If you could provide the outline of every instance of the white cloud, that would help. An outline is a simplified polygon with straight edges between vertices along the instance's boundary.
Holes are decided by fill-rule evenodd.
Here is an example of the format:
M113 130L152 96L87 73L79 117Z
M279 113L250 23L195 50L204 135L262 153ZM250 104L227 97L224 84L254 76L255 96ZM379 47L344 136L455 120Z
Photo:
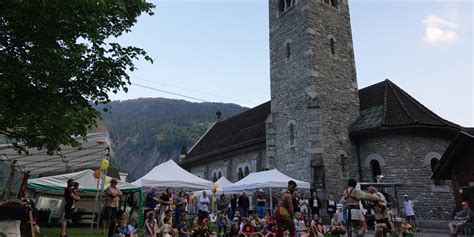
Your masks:
M456 23L449 21L434 15L429 15L422 21L426 26L425 33L423 39L424 43L435 44L452 43L456 42L459 38L458 34L453 30L457 27Z

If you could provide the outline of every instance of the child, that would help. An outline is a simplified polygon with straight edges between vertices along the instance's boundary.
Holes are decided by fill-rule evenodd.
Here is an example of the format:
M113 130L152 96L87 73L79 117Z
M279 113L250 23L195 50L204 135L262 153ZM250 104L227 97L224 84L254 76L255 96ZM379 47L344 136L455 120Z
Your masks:
M147 218L145 222L145 237L156 237L158 232L157 229L158 229L157 222L155 218L155 212L153 211L149 211L147 214Z
M323 220L320 216L317 221L317 227L318 233L321 235L319 236L324 236L325 232L326 233Z
M250 220L251 219L245 218L244 221L244 223L241 230L241 235L247 236L251 236L255 233L255 229Z
M313 219L311 222L310 227L310 233L311 235L316 237L320 237L324 236L324 225L322 225L322 230L321 228L322 220L319 216L318 214L314 214Z
M73 203L71 207L73 209L75 208L80 198L79 195L79 184L78 182L74 182L73 184L73 188L72 191L74 195L77 199L73 199Z
M127 223L125 218L121 218L119 221L119 225L116 228L113 236L116 237L128 237L133 236L133 232L131 236L128 228Z
M229 221L227 217L227 216L224 211L222 211L218 213L217 223L218 229L217 236L221 235L221 230L223 230L223 236L227 236L227 228Z
M258 233L262 236L266 236L270 233L270 229L268 228L269 226L266 221L267 220L263 218L261 219L260 220L259 225L259 229Z
M232 223L230 227L229 233L229 237L239 237L239 232L240 228L239 227L239 221L240 221L238 217L234 217Z
M197 218L194 220L193 225L193 237L202 236L207 236L208 234L209 229L208 228L208 220L205 214L199 214Z
M182 212L180 216L180 220L177 226L178 232L180 237L190 237L191 233L187 230L187 226L188 216L186 212Z
M236 210L234 213L234 219L236 216L239 220L239 226L242 220L242 218L239 210Z
M129 230L130 236L132 237L132 235L133 233L133 236L137 236L138 232L138 220L136 218L132 217L129 222L129 225L127 226Z
M345 235L346 231L343 225L341 219L340 221L338 213L334 213L331 221L331 225L330 230L332 235Z
M160 230L160 237L168 237L172 236L170 234L171 225L167 223L171 222L170 221L170 217L169 216L165 216L163 220L163 224Z
M413 228L411 224L404 218L403 220L402 218L402 224L401 229L402 227L402 233L403 237L411 236L413 233Z
M299 237L300 237L304 234L302 233L307 230L305 225L304 220L301 213L299 212L298 211L295 215L294 222L296 232L296 236Z
M272 217L269 211L266 211L264 217L265 221L266 219L267 224L273 223Z

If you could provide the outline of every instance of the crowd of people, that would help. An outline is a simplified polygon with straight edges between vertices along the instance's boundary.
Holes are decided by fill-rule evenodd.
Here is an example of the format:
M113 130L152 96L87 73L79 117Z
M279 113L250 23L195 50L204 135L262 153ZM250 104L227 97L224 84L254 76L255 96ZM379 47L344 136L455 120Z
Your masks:
M329 234L340 236L344 236L350 231L357 236L364 236L368 226L367 218L360 205L363 200L375 218L374 224L375 236L385 236L392 231L391 219L387 212L388 208L385 196L374 187L369 187L367 193L356 188L357 181L350 179L348 185L339 201L330 194L324 206L316 192L312 193L309 199L307 193L300 193L296 191L297 184L293 181L289 181L287 188L280 193L273 195L273 211L269 207L269 202L265 193L261 188L255 195L255 209L250 211L250 200L245 192L233 194L229 200L224 194L217 196L213 194L209 195L204 191L199 197L183 191L173 194L170 187L161 192L152 187L146 196L144 210L146 214L143 231L145 237L196 236L209 236L213 234L232 237L265 236L281 237L286 236L309 236L320 237ZM102 233L108 225L108 237L135 237L139 228L137 218L131 215L127 216L123 211L118 212L119 202L123 194L117 187L117 179L112 179L109 187L105 190L104 215L102 226ZM80 199L78 191L78 183L68 179L67 187L64 191L65 206L61 232L61 236L66 236L66 224L71 218L74 209ZM400 228L403 236L410 236L416 226L413 202L405 195L404 205L406 216L402 221ZM454 236L460 227L473 215L466 202L462 202L464 209L457 214L454 221L449 226ZM326 221L322 218L321 214L325 215ZM321 213L323 206L326 212ZM212 234L211 226L215 227Z

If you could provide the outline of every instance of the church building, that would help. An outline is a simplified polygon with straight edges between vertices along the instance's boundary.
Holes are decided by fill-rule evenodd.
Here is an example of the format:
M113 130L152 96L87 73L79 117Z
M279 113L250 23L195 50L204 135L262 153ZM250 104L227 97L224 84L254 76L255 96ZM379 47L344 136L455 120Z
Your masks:
M270 35L270 66L271 100L225 120L218 119L180 161L180 165L194 174L209 180L216 180L223 176L234 182L251 173L275 168L292 177L310 183L323 199L330 194L340 196L349 178L354 178L362 182L375 182L377 176L383 175L383 182L399 184L397 196L401 206L404 194L408 194L415 203L420 219L437 220L449 219L455 206L454 199L449 181L431 180L431 174L450 143L463 128L436 115L391 81L387 80L358 90L348 0L269 0Z

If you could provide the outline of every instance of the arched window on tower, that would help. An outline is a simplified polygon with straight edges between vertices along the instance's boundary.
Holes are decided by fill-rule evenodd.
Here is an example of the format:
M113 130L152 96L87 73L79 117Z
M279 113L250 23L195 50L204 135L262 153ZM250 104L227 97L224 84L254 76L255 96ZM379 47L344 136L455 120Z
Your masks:
M370 164L372 176L374 182L378 182L377 181L376 177L382 173L381 170L380 164L377 160L374 160L370 161Z
M278 3L278 9L280 13L281 13L285 11L285 0L279 0Z
M219 170L217 177L219 180L222 176L222 174Z
M216 173L213 173L213 177L212 178L213 182L216 182L218 180L217 177Z
M278 0L278 9L280 13L282 13L286 11L295 4L295 0Z
M250 172L249 168L250 167L246 166L244 172L244 177L248 176Z
M239 168L238 170L237 177L238 175L238 180L241 180L244 176L242 169L243 168Z
M335 54L335 40L332 38L330 38L330 50L332 55L334 56Z
M295 144L295 138L294 125L295 124L291 123L289 125L289 143L290 147L293 147Z
M335 8L338 8L338 0L322 0L322 2L324 2L326 4Z

